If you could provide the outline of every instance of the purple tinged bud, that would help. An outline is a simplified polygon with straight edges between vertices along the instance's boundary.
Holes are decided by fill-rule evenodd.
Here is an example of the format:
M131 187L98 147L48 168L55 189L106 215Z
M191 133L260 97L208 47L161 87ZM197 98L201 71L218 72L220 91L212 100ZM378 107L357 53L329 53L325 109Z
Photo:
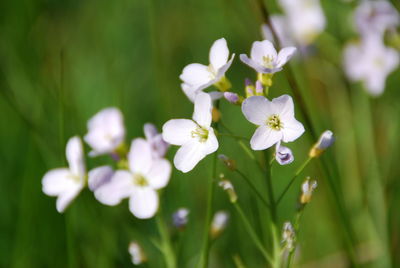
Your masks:
M248 86L252 86L252 81L248 78L246 78L245 81L245 86L247 87Z
M224 98L229 102L233 104L237 104L239 100L239 98L238 94L231 92L224 92Z
M292 151L287 147L277 144L276 149L275 158L277 162L281 165L286 165L291 163L294 161L294 157Z
M186 208L179 208L172 216L173 224L176 228L181 229L183 229L186 225L188 221L188 216L190 211Z
M263 95L263 87L261 81L257 80L255 86L256 95Z

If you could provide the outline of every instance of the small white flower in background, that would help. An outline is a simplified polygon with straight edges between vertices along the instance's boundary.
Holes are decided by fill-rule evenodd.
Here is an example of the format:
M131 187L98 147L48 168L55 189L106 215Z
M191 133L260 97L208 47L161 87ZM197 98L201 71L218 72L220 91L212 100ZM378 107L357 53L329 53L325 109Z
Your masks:
M280 144L280 142L279 141L276 145L276 149L275 156L276 161L281 165L286 165L291 163L294 161L294 157L292 152L291 149Z
M214 238L218 237L224 230L225 229L229 219L229 214L225 211L219 211L215 213L211 223L211 227L210 234L211 232L211 237Z
M144 253L144 252L140 246L136 241L132 241L129 245L129 246L128 250L131 256L132 262L135 265L139 265L147 261L147 259Z
M314 179L312 182L308 176L307 178L303 183L301 187L302 191L302 193L300 197L300 202L301 204L305 204L310 203L313 192L317 187L317 183Z
M76 136L69 139L66 148L66 157L70 168L59 168L48 171L44 176L42 180L42 189L45 194L51 196L57 196L56 208L58 212L62 213L72 201L80 192L84 188L86 175L84 159L83 158L83 151L81 139Z
M280 0L279 3L283 9L286 17L286 23L280 23L283 25L289 30L290 35L295 42L302 46L306 46L311 44L316 38L324 29L326 24L326 20L322 9L319 0Z
M196 97L194 107L193 120L185 119L174 119L170 120L163 125L163 139L170 144L181 146L174 157L174 164L177 169L185 173L193 169L205 156L214 152L218 149L218 141L211 126L212 118L212 104L210 96L208 94L200 92Z
M238 197L232 184L229 180L225 179L224 179L220 181L218 185L225 191L226 191L229 197L231 203L235 203L236 202ZM224 177L223 175L222 177Z
M294 47L286 47L281 49L278 54L272 43L268 40L261 41L257 41L253 42L251 50L250 58L245 54L241 54L240 57L241 61L257 71L259 73L274 73L282 70L283 65L295 54L296 48Z
M173 212L172 218L173 224L176 228L181 229L183 229L187 224L188 220L188 216L190 212L187 208L179 208L174 214Z
M374 34L382 36L386 30L397 27L400 23L400 16L397 10L393 6L390 2L386 1L362 1L355 11L354 17L356 25L360 34L364 36Z
M304 132L304 128L302 124L294 118L294 106L292 98L288 95L283 95L270 101L266 98L262 96L253 96L245 100L242 105L242 112L248 121L259 126L252 137L250 142L252 150L264 150L281 141L286 142L292 142L301 136Z
M399 53L393 49L385 46L380 37L375 35L371 35L367 38L363 38L361 43L347 45L344 51L344 65L346 73L350 80L355 82L360 81L364 82L364 86L368 93L373 96L378 96L382 94L385 88L386 80L387 76L397 68L399 64Z
M203 64L195 63L190 64L185 67L180 75L180 79L183 81L182 88L184 92L188 97L192 101L194 101L196 94L200 91L220 81L224 77L225 73L231 65L234 58L234 53L229 60L229 51L226 40L222 38L215 41L212 46L210 50L209 57L210 64L208 66ZM222 94L217 94L213 97L222 97Z
M157 190L165 187L169 180L171 172L171 164L165 159L157 158L153 158L151 145L145 140L141 138L133 139L128 158L129 170L116 170L109 179L111 172L110 167L102 167L92 170L89 174L89 181L93 182L102 181L103 183L96 187L90 187L94 189L96 199L106 205L114 206L120 203L122 199L129 198L129 208L133 215L141 219L145 219L153 217L158 208L159 200Z
M125 136L125 130L123 122L123 118L122 114L119 109L115 108L105 108L99 112L89 120L87 125L88 129L88 133L84 137L85 142L88 143L93 150L88 154L91 156L96 156L104 154L112 153L123 141Z
M295 237L295 231L291 223L289 222L285 222L283 226L282 235L282 242L284 243L287 250L291 251L294 249Z
M335 140L335 138L332 131L328 130L327 130L323 132L319 138L319 140L314 144L309 153L309 156L312 157L316 157L320 156L323 152L333 144Z
M163 158L165 155L169 147L169 144L163 140L162 135L162 134L158 132L157 128L152 124L147 122L144 126L144 132L146 139L150 144L152 148L152 153L155 158Z

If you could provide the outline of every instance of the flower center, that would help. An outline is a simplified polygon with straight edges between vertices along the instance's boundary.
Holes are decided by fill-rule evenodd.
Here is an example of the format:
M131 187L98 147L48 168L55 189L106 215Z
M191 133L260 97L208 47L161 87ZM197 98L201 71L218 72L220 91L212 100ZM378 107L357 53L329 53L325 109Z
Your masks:
M274 114L269 117L266 124L271 128L278 131L279 129L280 131L283 127L283 124L280 119L279 116Z
M269 55L265 56L263 56L263 63L264 67L272 69L273 67L274 69L274 60L273 56Z
M202 142L202 143L207 141L209 132L208 130L199 126L196 129L191 132L191 133L192 138L196 138L200 141L198 142Z
M148 184L148 182L146 178L142 175L138 173L137 173L133 175L133 183L138 186L147 186Z

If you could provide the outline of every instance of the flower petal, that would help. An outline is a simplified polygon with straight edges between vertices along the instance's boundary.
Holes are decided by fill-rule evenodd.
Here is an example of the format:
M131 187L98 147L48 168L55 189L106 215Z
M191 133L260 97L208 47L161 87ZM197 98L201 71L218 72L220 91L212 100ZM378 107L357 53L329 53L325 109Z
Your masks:
M136 172L142 173L143 174L147 174L149 171L152 165L152 152L150 144L145 140L142 138L137 138L132 141L132 142L129 154L128 153L129 166L131 171L135 173Z
M202 64L194 63L186 66L183 70L182 74L180 75L180 79L185 83L192 87L194 87L196 90L202 86L210 82L213 78L212 74L208 71L208 66Z
M278 69L273 69L267 68L263 66L259 63L251 59L245 54L241 54L240 56L240 60L244 63L249 66L255 70L260 73L273 73L281 70L280 68Z
M274 114L278 114L283 122L286 120L290 120L294 118L294 104L292 98L288 95L285 94L272 100L272 104L274 112Z
M209 131L208 136L208 138L206 142L205 141L204 152L207 155L212 153L216 151L218 149L219 145L218 141L214 132L213 128L209 128L208 131Z
M57 169L54 169L47 172L44 176L42 180L42 189L45 194L51 196L56 196L69 189L73 187L74 181L70 178L72 178L73 174L71 174L70 170L66 168L61 168Z
M251 59L256 62L262 65L264 61L264 57L269 57L274 61L277 57L277 53L272 43L268 40L264 40L262 41L257 41L253 42L251 50Z
M194 102L195 97L197 94L198 90L196 90L196 88L185 83L182 83L181 86L182 90L184 93L188 98L191 102Z
M282 140L285 142L290 142L295 140L301 136L304 132L305 130L303 124L298 121L294 118L292 120L284 122L284 126L282 130L283 136Z
M277 59L277 67L281 67L293 56L296 51L296 48L294 47L286 47L282 49L279 52Z
M200 92L196 95L196 96L195 100L193 118L194 121L201 126L207 128L211 125L212 117L211 110L212 112L212 103L210 95L206 93Z
M73 136L75 137L70 138L67 144L66 152L66 156L69 164L70 169L73 174L77 176L82 177L85 175L85 166L83 156L83 149L81 139L77 136Z
M88 186L91 191L94 191L103 185L109 182L114 174L114 173L113 169L109 166L100 166L89 171L88 176Z
M120 203L122 199L129 197L132 193L134 188L133 179L133 175L129 171L123 170L117 170L108 182L102 185L93 192L97 200L103 204L107 205L112 206L116 205Z
M157 129L155 125L151 123L146 123L144 126L143 131L144 129L144 134L147 140L151 140L153 138L158 134L159 134Z
M60 194L57 199L56 204L57 211L62 214L72 201L73 201L83 188L83 185L77 184L75 184L74 186L67 191Z
M272 111L273 106L270 101L266 98L262 96L253 96L244 100L242 104L242 111L247 120L254 124L259 125L265 125L268 118L268 117L274 113L273 109Z
M216 40L213 44L210 50L209 59L211 65L213 66L214 70L218 70L227 63L229 55L229 50L227 46L227 43L224 37L220 39Z
M270 147L280 141L282 137L282 133L283 132L274 130L264 125L257 128L251 139L250 143L253 150L264 150Z
M145 174L146 178L148 181L151 187L155 189L159 189L165 187L168 183L170 178L172 167L171 169L171 165L169 161L165 159L158 159L154 161L152 166L148 174Z
M149 187L136 187L129 201L129 208L133 215L140 219L147 219L153 217L157 211L159 202L159 199L156 191Z
M198 163L200 161L206 156L204 148L204 144L199 142L196 140L192 140L182 146L177 152L174 158L174 164L177 169L185 173L192 170Z
M196 123L191 120L187 119L174 119L167 121L163 126L163 130L162 135L164 140L169 143L175 145L182 145L186 143L190 140L192 139L191 132L196 129L197 126Z

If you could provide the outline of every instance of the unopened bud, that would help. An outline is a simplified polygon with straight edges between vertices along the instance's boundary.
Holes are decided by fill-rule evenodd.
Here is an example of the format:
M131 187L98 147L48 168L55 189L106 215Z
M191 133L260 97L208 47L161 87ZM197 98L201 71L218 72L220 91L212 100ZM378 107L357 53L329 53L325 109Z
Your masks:
M305 181L303 183L301 187L302 192L300 198L300 202L303 206L304 205L310 202L312 197L313 192L316 188L317 186L317 182L314 180L312 180L311 182L310 177L307 177Z
M287 250L291 251L294 249L295 237L295 231L291 223L289 222L285 222L283 226L282 235L282 242Z
M139 244L135 241L134 241L129 244L129 248L128 250L131 256L132 262L135 265L139 265L147 261L147 258L144 253L142 249Z
M262 84L261 81L257 80L255 86L255 94L258 96L262 96L263 94L264 89Z
M319 157L326 149L332 145L335 140L335 138L333 135L332 131L328 130L326 130L326 131L322 133L318 141L314 144L309 153L309 156L312 157Z
M225 180L223 180L219 182L219 186L221 187L227 192L231 203L235 203L237 200L237 195L232 184L229 180L223 179Z
M212 221L211 226L210 234L213 239L217 238L224 230L228 222L229 218L229 216L227 212L223 211L219 211L215 213Z
M242 103L242 99L238 94L231 92L224 92L224 98L229 102L233 104L240 105Z
M250 79L246 78L245 81L245 92L246 98L250 97L255 95L255 88Z
M218 157L224 164L229 170L234 171L236 170L236 161L227 157L226 155L221 154L219 155L218 156Z
M179 208L172 216L173 225L177 228L181 230L185 228L187 224L188 220L188 216L190 212L187 208Z
M279 144L276 145L276 150L275 157L276 161L281 165L286 165L291 163L294 161L294 157L292 152L289 148Z

